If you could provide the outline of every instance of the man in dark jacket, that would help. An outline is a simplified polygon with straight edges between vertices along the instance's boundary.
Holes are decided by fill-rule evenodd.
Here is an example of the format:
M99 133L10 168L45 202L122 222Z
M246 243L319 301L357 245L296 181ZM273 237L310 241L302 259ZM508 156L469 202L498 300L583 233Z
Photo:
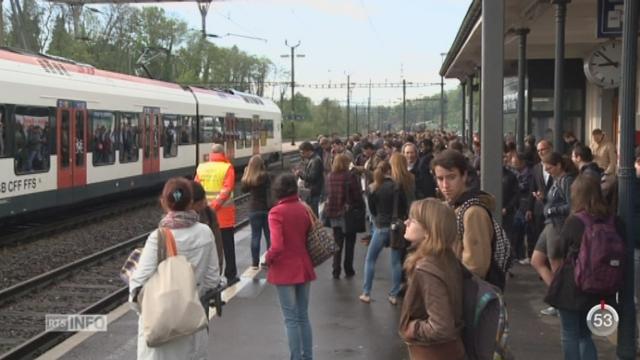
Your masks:
M595 177L601 182L604 174L604 170L597 165L593 160L593 156L590 148L581 144L577 144L573 149L571 153L571 159L579 170L580 174L585 174L590 175Z
M317 216L318 214L318 207L324 183L323 165L321 159L315 154L313 146L310 142L306 141L299 146L302 159L305 164L304 170L296 170L295 175L299 177L304 183L304 187L305 191L302 194L303 199L311 208Z

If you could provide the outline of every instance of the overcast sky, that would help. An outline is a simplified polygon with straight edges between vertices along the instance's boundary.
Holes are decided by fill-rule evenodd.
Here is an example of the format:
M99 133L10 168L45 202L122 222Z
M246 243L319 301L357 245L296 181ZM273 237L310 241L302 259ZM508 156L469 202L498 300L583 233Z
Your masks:
M292 45L299 43L296 54L304 54L305 58L296 58L295 66L296 84L311 84L346 83L347 74L351 74L351 82L397 83L402 81L434 83L440 81L438 71L442 60L441 53L448 51L471 1L467 0L236 0L213 1L207 19L207 32L221 35L229 33L267 39L262 41L230 36L211 40L217 45L224 47L236 45L247 53L268 58L276 64L278 70L269 80L289 80L290 59L280 57L291 52L285 45L285 39ZM201 29L201 18L195 2L161 4L169 14L187 21L192 28ZM295 89L317 102L326 97L346 102L346 89L315 90L302 87ZM374 89L372 91L372 104L388 105L402 99L402 89ZM407 99L439 93L439 86L407 89ZM354 103L366 104L369 89L354 89L352 93ZM265 96L279 97L278 89L274 89ZM458 81L447 81L447 88L457 87Z

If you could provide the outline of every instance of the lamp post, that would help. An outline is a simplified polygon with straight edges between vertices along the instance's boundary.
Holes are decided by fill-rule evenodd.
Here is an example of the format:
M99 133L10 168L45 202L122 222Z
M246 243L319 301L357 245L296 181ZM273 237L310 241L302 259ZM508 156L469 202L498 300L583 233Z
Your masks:
M302 54L295 55L295 49L301 44L299 40L296 45L290 46L287 40L285 40L285 45L290 48L292 54L288 55L281 55L282 59L283 58L291 57L291 112L290 116L291 126L291 145L295 145L295 127L294 123L296 115L295 114L295 57L306 57Z
M441 75L440 88L441 88L440 101L440 116L441 120L440 129L442 131L444 131L444 75ZM447 54L446 52L442 52L444 53L440 53L440 55L442 59L442 64L444 61L444 59Z

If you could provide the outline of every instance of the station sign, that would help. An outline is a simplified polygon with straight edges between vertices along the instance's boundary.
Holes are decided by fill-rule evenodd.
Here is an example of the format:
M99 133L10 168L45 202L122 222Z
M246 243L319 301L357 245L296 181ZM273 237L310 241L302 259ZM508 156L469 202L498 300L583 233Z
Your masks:
M606 38L621 37L622 35L623 12L624 4L624 0L598 0L597 21L597 38Z

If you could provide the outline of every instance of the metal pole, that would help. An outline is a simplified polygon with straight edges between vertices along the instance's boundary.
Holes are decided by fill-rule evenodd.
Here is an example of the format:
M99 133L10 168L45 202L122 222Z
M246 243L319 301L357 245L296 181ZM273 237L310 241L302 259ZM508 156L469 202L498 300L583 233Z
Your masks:
M524 152L525 116L525 91L526 67L526 39L529 29L523 28L516 31L519 36L518 77L517 116L517 122L516 126L517 134L516 138L517 152Z
M347 107L346 111L347 115L347 132L346 136L348 137L350 132L350 75L348 75L347 78Z
M621 359L634 359L636 354L635 332L636 328L636 315L634 303L634 253L635 241L640 235L634 232L635 225L632 220L634 216L634 201L639 201L637 194L634 164L634 146L636 103L637 49L637 41L639 8L638 1L628 0L624 2L623 40L622 57L622 80L620 88L621 109L620 130L620 153L618 173L618 200L619 198L618 213L624 221L626 228L627 253L626 263L630 265L626 267L625 283L621 291L622 310L618 332L617 356Z
M292 129L291 138L291 145L295 145L295 60L294 62L295 54L295 50L300 44L300 40L296 45L292 46L288 46L288 41L285 40L285 45L291 48L291 53L291 111L291 131Z
M482 131L483 111L482 113L483 104L482 99L484 95L482 85L483 74L482 73L481 68L478 68L478 75L477 79L478 83L478 95L479 105L478 114L477 125L478 131L476 132L480 135Z
M378 131L382 131L382 108L380 105L378 108Z
M441 74L440 91L441 89L440 98L440 130L443 131L445 127L444 122L444 78Z
M461 134L462 142L466 144L465 128L466 124L466 81L462 81L461 84L462 107L461 126Z
M502 175L503 109L503 96L504 26L504 0L482 0L482 7L482 74L482 99L482 119L484 123L481 128L481 188L494 196L496 204L502 203ZM500 223L502 215L498 204L498 210L494 212L494 216Z
M371 110L371 81L370 79L369 86L369 92L367 110L367 134L371 133L370 132Z
M468 142L471 146L473 143L473 132L474 126L473 122L474 116L474 99L473 101L474 93L474 75L472 74L470 75L469 76L469 81L468 79L470 89L469 90L469 127Z
M402 128L405 133L407 131L406 126L406 81L404 78L402 83L403 87L403 124Z
M565 47L565 29L566 5L571 0L552 0L552 3L556 5L556 13L555 17L556 23L555 61L554 84L554 117L553 140L556 150L561 152L563 148L562 127L564 120L563 108L564 98L564 69Z
M358 130L358 106L356 103L355 108L355 131L357 134Z
M0 0L0 46L4 46L4 17L3 4L3 0Z

